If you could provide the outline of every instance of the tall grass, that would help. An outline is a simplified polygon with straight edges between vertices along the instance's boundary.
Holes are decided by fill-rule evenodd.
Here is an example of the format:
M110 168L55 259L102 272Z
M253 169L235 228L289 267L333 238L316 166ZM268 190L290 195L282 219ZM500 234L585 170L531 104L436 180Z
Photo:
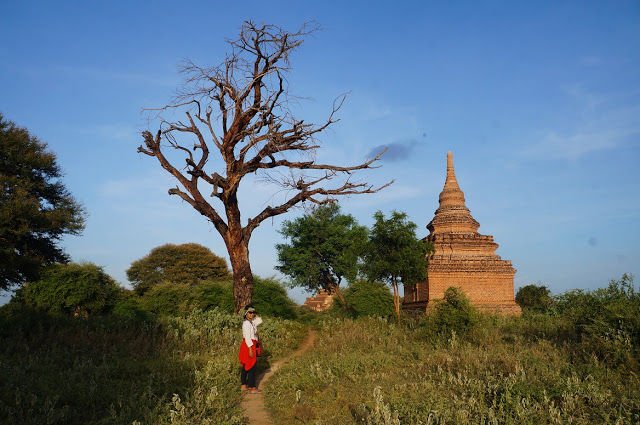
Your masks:
M281 370L270 383L266 395L268 405L275 417L275 423L346 424L350 423L373 424L534 424L557 423L588 424L640 423L640 382L634 364L608 363L598 356L576 356L580 342L572 342L564 337L571 327L561 318L531 316L510 319L480 316L477 324L464 335L436 332L434 319L407 320L401 325L381 319L330 319L321 323L320 339L312 352Z
M123 320L112 317L95 317L88 320L54 317L18 308L2 308L0 314L0 423L17 424L243 424L240 400L237 353L242 318L215 310L194 312L184 317L167 318L157 321ZM304 327L296 322L267 318L261 330L271 354L277 358L296 346L304 333Z

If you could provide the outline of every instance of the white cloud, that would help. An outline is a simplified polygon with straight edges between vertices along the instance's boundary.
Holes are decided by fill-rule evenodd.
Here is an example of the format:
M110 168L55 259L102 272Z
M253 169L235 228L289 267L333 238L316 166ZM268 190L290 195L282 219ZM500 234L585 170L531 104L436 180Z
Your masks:
M625 144L629 139L640 140L640 131L636 129L621 129L586 131L581 131L570 134L559 134L555 132L551 132L545 135L540 142L524 152L527 154L536 157L551 159L562 159L575 160L590 153L600 151L614 149Z
M575 85L565 88L566 94L575 101L578 115L573 121L567 123L567 129L551 129L538 138L538 142L523 151L524 155L535 158L576 160L591 153L619 148L640 142L640 105L637 100L638 93L614 94L599 94L590 92L580 85Z

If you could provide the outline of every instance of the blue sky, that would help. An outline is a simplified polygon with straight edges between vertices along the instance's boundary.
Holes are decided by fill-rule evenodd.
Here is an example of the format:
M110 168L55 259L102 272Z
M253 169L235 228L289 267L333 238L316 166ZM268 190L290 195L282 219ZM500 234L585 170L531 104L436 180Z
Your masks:
M378 184L395 178L396 184L377 194L342 200L343 211L354 215L363 224L370 225L375 211L403 210L419 226L419 236L426 236L445 177L446 151L453 150L456 173L472 214L481 224L480 233L493 235L500 246L498 253L517 267L516 286L543 282L555 293L574 288L595 289L626 272L638 275L640 260L640 169L640 5L637 1L565 2L359 2L244 1L142 2L43 2L3 0L0 9L0 112L50 145L65 172L65 184L89 212L85 234L63 241L74 261L94 261L125 285L128 265L162 243L199 242L223 256L225 246L213 228L187 205L166 193L174 184L152 159L135 153L148 120L140 109L165 105L182 82L177 67L184 58L209 67L220 63L228 49L225 40L236 36L243 20L277 24L293 31L306 21L315 20L323 29L310 36L294 56L289 90L300 98L292 106L306 122L322 122L337 95L349 93L338 123L322 136L321 160L354 164L382 145L391 147L382 168L361 177ZM250 249L253 271L262 276L276 275L274 245L282 240L277 231L283 221L304 213L298 210L266 222L254 233ZM255 213L276 197L262 181L248 181L239 194L247 214ZM305 297L299 291L292 294L299 302Z

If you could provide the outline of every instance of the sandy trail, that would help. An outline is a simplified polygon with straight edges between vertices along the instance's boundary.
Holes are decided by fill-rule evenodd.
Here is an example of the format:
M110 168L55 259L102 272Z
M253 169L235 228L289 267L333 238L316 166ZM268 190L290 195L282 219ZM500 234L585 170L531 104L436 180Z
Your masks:
M244 393L241 404L245 417L250 425L273 425L268 413L264 405L264 397L263 393L253 394ZM288 356L279 360L272 364L270 368L265 371L257 377L257 381L262 389L265 384L278 369L292 359L301 355L314 345L316 334L315 330L310 330L302 343L296 350Z

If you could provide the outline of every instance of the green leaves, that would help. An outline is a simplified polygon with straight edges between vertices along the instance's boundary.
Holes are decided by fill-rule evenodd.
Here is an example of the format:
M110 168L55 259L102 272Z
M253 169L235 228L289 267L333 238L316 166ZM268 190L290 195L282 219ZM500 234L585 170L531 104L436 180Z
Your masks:
M540 286L531 284L521 287L518 291L515 297L515 300L521 308L539 312L546 312L552 307L553 301L551 297L549 289L545 286Z
M143 293L153 286L163 282L169 282L179 284L195 284L208 280L216 280L226 278L229 274L225 260L212 252L204 246L195 243L179 244L166 244L155 248L146 256L132 263L131 267L126 272L129 280L138 293Z
M82 264L70 263L72 264L58 264L48 267L42 274L42 278L22 287L16 295L16 299L28 306L54 314L71 315L85 317L91 314L99 314L109 312L118 299L121 291L117 283L98 266L90 263Z
M365 252L363 271L370 280L381 280L390 284L396 284L400 282L404 284L417 282L425 278L426 264L427 243L418 239L415 233L416 224L408 220L407 215L401 212L393 211L390 218L386 219L383 213L379 211L374 214L375 222Z
M26 129L20 128L13 123L5 120L0 113L0 289L7 289L13 286L37 279L42 266L59 262L67 262L68 258L58 243L64 234L78 235L84 228L84 211L71 195L60 180L62 175L54 154L47 150L47 146L29 133Z
M351 281L355 279L358 271L358 259L367 239L367 229L357 224L356 220L350 215L341 214L339 205L334 203L317 207L311 213L292 221L286 221L279 232L290 240L290 244L276 244L279 265L275 268L290 277L292 286L300 286L314 292L321 288L330 291L339 286L343 278Z

